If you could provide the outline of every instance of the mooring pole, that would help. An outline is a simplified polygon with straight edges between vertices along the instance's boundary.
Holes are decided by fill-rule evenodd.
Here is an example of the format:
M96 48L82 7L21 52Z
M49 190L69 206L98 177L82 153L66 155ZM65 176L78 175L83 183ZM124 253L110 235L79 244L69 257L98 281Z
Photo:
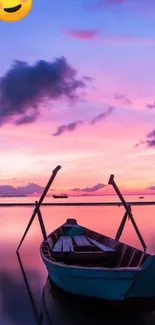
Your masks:
M108 184L112 185L121 201L123 205L126 210L127 214L128 214L131 221L134 227L136 232L143 247L144 251L146 251L147 247L144 240L143 239L143 238L137 226L132 214L131 209L127 203L126 202L119 189L116 184L114 180L114 175L112 174L109 179L109 180Z
M35 217L38 212L41 205L50 187L54 179L58 172L61 168L61 167L59 164L53 171L51 176L41 196L36 207L35 208L28 224L23 236L17 249L17 253L19 249L29 229Z
M40 225L43 237L44 241L45 240L47 239L47 235L45 227L42 216L40 209L38 211L38 218ZM38 201L36 201L35 203L36 207L38 205Z
M115 239L116 241L120 241L119 240L122 234L128 215L128 212L126 211L124 215L120 225L116 234Z

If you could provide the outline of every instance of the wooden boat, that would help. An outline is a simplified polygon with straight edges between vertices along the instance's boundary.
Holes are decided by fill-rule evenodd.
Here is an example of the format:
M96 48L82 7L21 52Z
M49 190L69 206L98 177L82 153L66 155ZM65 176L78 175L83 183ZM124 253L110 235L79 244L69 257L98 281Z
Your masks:
M120 226L117 232L115 239L111 238L79 225L75 219L69 219L62 225L48 236L43 242L40 249L41 256L51 279L57 286L70 293L89 297L93 297L116 302L127 301L137 301L155 305L155 281L154 277L155 271L155 256L150 254L146 253L146 246L131 212L131 207L128 206L114 181L114 177L112 174L109 180L109 184L112 184L121 199L126 211ZM134 248L119 241L122 232L128 216L131 220L145 251Z
M153 302L155 308L155 281L154 277L155 271L155 257L135 248L122 243L106 236L97 233L84 227L79 226L75 219L68 219L65 223L52 233L48 237L41 245L41 255L52 281L59 287L70 293L114 301L137 300L150 304ZM69 231L74 229L75 233L82 230L84 234L71 236L68 235Z
M67 194L64 194L60 195L53 195L53 198L68 198L68 195Z
M110 303L109 307L105 302L101 300L84 297L79 296L70 294L59 288L53 283L49 277L47 279L43 288L41 296L41 300L39 306L35 298L38 292L36 287L36 292L30 284L29 280L30 280L19 253L18 252L17 256L19 264L23 277L23 281L27 290L27 293L32 310L34 316L36 320L36 324L49 325L49 324L56 325L60 324L61 325L87 325L85 324L94 325L108 325L125 324L132 325L136 323L136 325L155 325L155 313L148 313L143 312L135 313L133 308L135 304L130 307L133 309L121 309L115 304L113 309ZM34 269L31 273L31 276L36 276L36 271ZM10 286L9 280L6 286ZM25 289L23 292L25 298L25 291ZM16 287L14 287L14 291L16 291ZM26 303L24 298L23 303Z
M39 202L36 202L36 206L22 238L17 249L17 253L37 213L44 239L41 245L40 250L41 256L46 267L50 278L58 287L71 294L94 298L98 298L108 302L132 304L137 305L155 308L155 255L146 253L146 245L133 217L130 205L126 203L114 180L114 175L110 176L109 182L113 187L118 195L125 209L125 213L114 239L91 230L78 224L75 219L67 219L67 221L47 236L40 210L41 204L58 171L61 167L57 166L53 172L50 179L41 196ZM144 250L140 250L121 242L120 238L128 217L132 223L142 245Z
M138 313L134 311L135 304L131 305L131 309L122 309L118 308L118 304L114 304L112 309L111 303L109 306L102 300L94 299L70 294L59 288L54 284L48 276L42 291L41 300L39 306L35 298L38 293L37 288L35 292L29 281L30 280L19 253L17 253L17 256L19 264L27 292L29 300L33 313L34 317L36 320L36 324L49 325L49 324L56 325L60 324L61 325L87 325L85 324L94 325L108 325L125 324L132 325L136 323L136 325L155 325L155 313L145 313L144 309ZM31 276L36 277L36 271L32 269ZM9 280L6 285L10 286ZM13 290L17 291L15 286ZM23 292L25 298L25 289ZM26 302L24 298L23 303ZM14 276L12 280L14 282Z

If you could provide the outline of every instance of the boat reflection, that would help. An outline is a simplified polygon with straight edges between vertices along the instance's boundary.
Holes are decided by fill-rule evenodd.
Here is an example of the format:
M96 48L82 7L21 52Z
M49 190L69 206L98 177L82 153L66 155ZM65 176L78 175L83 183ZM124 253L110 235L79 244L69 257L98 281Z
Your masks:
M30 286L19 253L17 255L18 259L29 298L35 318L36 324L43 325L118 325L116 324L123 325L155 325L155 313L145 314L141 313L137 314L129 312L122 312L121 310L115 309L107 308L102 301L100 301L93 299L83 298L69 294L58 288L54 285L48 277L42 292L41 303L38 311Z
M51 324L70 325L118 325L116 324L122 325L126 324L129 325L133 324L140 325L153 325L155 321L155 316L153 313L147 314L137 313L139 314L131 313L131 311L123 311L105 306L103 302L95 299L91 299L74 296L65 292L58 288L53 284L49 278L48 278L45 285L42 298L44 306L44 313L48 314L48 318L51 322Z
M27 292L23 284L23 278L19 275L21 275L17 270L16 273L10 272L9 265L7 271L6 269L0 270L0 324L3 325L28 325L26 324L33 325L34 323L34 310L32 311L28 297ZM39 272L32 270L27 271L27 277L32 284L34 277L39 284ZM35 293L35 297L39 296L39 288L36 288Z

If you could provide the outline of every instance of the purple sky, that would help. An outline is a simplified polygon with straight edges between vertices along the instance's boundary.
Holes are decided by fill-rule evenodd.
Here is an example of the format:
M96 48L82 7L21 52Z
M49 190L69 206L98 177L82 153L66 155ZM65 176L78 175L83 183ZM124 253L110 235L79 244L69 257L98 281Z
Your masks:
M0 107L0 138L1 160L0 165L1 185L26 186L30 182L43 186L51 171L57 164L61 164L64 170L62 176L58 178L57 189L63 190L93 188L98 184L106 184L110 173L116 174L121 185L125 188L145 190L149 187L155 186L155 132L155 57L155 2L151 0L107 0L103 1L95 0L70 0L46 1L39 0L34 2L32 11L24 20L13 23L0 22L1 56L0 66L1 84ZM12 66L14 60L18 61Z

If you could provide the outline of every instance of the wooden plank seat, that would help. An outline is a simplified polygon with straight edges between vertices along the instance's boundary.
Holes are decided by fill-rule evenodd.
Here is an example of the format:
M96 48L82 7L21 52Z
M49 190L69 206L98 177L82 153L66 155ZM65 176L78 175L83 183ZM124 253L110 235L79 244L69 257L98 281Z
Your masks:
M63 236L63 252L71 252L69 251L74 252L74 248L73 244L72 239L71 237Z
M74 237L63 236L59 237L52 250L52 254L55 259L60 262L75 265L84 265L82 266L91 265L111 265L112 259L112 253L115 253L114 249L113 249L102 244L90 238L86 238L85 236L81 235L79 236L72 236ZM76 250L76 244L77 246L78 244L81 249L80 251ZM97 249L98 250L94 250L94 245ZM85 248L90 248L88 249L90 250L86 249ZM75 245L74 243L75 240Z
M98 241L95 240L88 237L87 237L91 243L92 243L100 249L101 251L106 252L115 252L115 250L114 249L103 244L98 242Z
M78 236L73 236L73 238L77 246L91 246L90 240L89 242L88 240L84 235L80 235Z
M63 244L62 235L56 242L52 250L52 252L61 252L62 250L62 242Z
M73 239L74 239L75 242L77 246L83 247L83 253L85 250L85 246L88 246L89 248L89 252L94 253L93 246L97 247L98 248L97 252L95 249L95 253L100 252L100 251L110 253L108 252L112 252L116 251L114 249L103 244L91 238L87 237L87 238L83 235L79 235L81 236L73 236L72 240L72 237L64 236L60 236L56 243L55 244L52 250L54 252L60 253L68 252L72 252L76 253L76 250L74 250Z
M52 252L62 253L63 252L74 252L74 246L73 248L72 238L70 237L64 236L60 236L56 243L55 244L52 250Z

